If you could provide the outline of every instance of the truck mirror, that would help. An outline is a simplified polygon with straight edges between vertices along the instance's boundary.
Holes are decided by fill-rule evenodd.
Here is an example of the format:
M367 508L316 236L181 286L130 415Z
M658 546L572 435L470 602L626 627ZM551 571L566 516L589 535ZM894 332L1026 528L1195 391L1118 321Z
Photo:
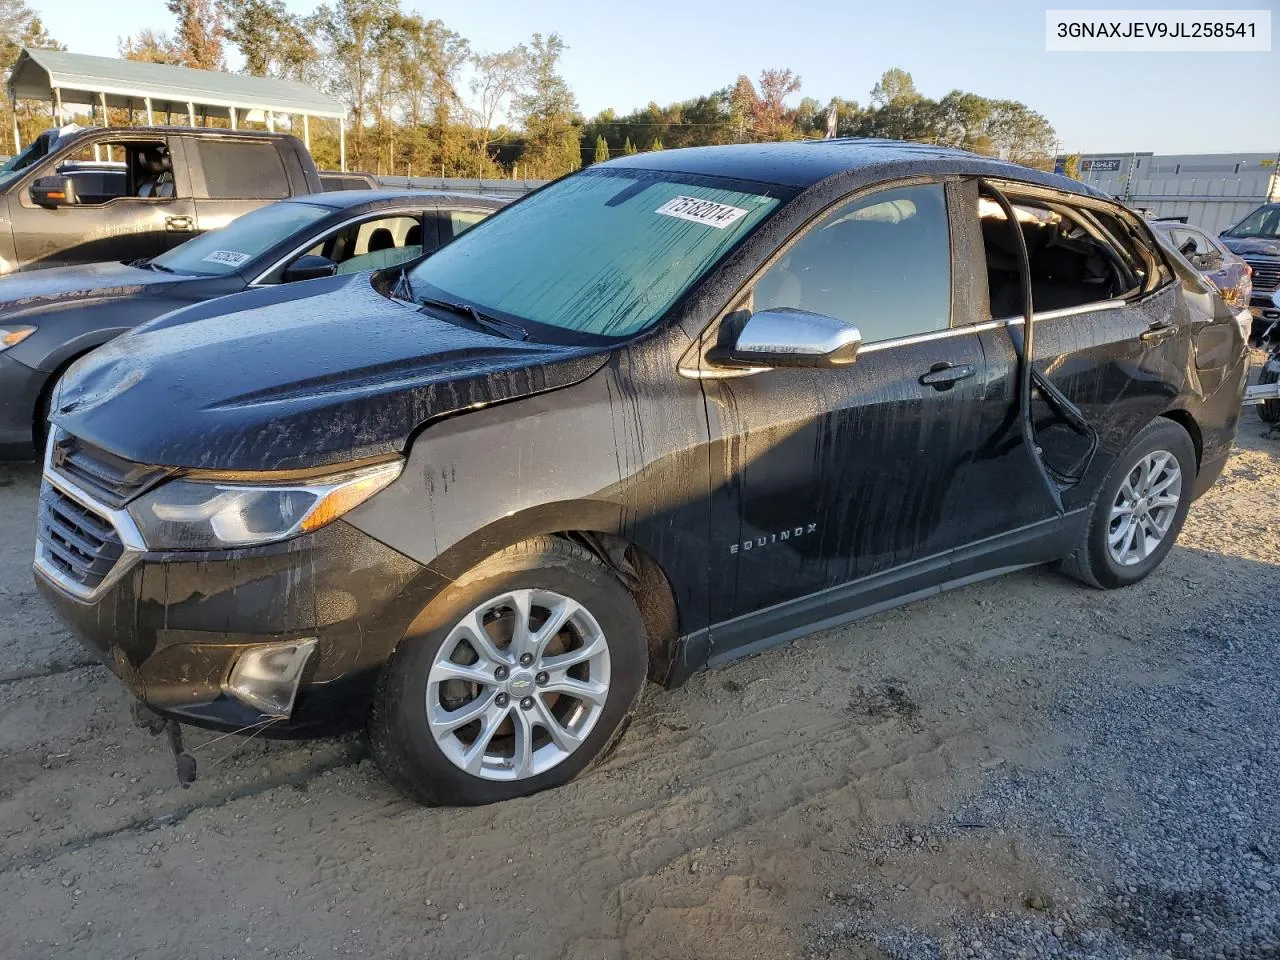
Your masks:
M51 209L78 204L75 180L67 176L52 176L40 177L34 180L30 188L30 195L32 202L39 206Z

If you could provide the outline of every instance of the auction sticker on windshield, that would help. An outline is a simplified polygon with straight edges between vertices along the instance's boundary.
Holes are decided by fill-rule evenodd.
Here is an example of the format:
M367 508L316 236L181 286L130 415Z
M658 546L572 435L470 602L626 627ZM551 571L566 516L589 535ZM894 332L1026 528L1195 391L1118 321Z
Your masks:
M224 250L216 250L202 258L204 261L225 264L235 267L241 265L250 259L250 255L236 251Z
M685 196L677 196L657 209L656 213L722 229L734 223L749 211L745 209L711 201Z

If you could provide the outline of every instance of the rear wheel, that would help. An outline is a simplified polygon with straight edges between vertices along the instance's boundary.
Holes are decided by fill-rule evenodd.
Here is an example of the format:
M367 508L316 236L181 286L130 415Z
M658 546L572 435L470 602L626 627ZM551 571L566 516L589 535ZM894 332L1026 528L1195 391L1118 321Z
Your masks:
M524 542L482 562L433 601L415 621L382 674L369 725L374 754L389 779L408 794L431 804L478 804L518 797L567 782L600 757L624 727L643 689L647 656L643 621L632 595L600 560L577 544L550 537Z
M1197 470L1194 446L1184 427L1162 417L1144 427L1116 461L1091 504L1089 518L1077 548L1063 564L1064 572L1095 587L1116 588L1139 582L1152 572L1170 551L1184 523Z

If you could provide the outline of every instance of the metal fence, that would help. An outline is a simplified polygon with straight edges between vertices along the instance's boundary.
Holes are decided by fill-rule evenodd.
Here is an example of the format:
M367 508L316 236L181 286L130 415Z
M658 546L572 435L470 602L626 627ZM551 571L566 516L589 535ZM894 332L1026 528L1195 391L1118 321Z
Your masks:
M1185 217L1187 222L1214 233L1229 227L1262 204L1280 197L1280 178L1276 175L1278 155L1258 153L1193 155L1113 154L1084 155L1080 164L1080 179L1136 208L1146 210L1159 217Z
M452 178L390 176L375 176L374 178L380 186L388 189L433 190L494 196L518 196L531 192L549 181L535 180Z

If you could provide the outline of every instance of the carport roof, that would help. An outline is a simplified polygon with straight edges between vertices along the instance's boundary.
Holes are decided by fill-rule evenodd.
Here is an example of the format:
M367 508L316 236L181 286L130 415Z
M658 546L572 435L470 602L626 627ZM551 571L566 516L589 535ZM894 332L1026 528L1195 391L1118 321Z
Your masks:
M138 108L150 97L154 111L186 113L190 102L206 115L227 116L232 108L238 111L259 110L340 119L346 116L342 103L300 82L87 55L44 49L23 47L9 76L8 89L11 98L50 100L58 89L64 102L95 104L103 94L109 107Z

